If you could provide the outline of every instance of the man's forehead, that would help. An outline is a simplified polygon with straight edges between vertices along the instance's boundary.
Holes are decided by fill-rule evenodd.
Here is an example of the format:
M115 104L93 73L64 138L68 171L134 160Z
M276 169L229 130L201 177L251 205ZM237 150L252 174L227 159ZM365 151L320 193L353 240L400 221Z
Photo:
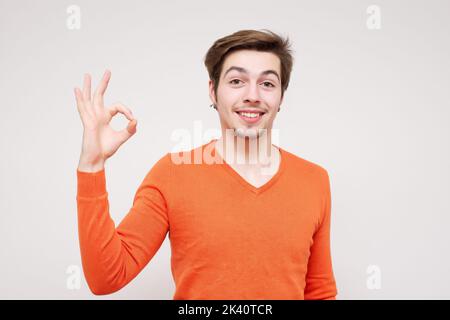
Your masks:
M225 59L222 71L224 77L227 72L235 71L237 72L253 74L259 75L260 73L264 73L268 74L273 72L265 72L268 71L273 71L279 78L280 68L280 62L278 56L270 52L262 52L251 50L240 50L232 53Z

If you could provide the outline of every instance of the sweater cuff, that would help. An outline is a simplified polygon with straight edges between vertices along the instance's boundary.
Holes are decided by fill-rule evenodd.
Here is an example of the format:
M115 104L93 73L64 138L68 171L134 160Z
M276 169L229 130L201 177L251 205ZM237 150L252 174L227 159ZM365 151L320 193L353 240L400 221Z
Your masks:
M78 180L77 189L77 195L81 197L97 197L105 194L107 190L106 189L105 168L97 172L85 172L77 170L77 182Z

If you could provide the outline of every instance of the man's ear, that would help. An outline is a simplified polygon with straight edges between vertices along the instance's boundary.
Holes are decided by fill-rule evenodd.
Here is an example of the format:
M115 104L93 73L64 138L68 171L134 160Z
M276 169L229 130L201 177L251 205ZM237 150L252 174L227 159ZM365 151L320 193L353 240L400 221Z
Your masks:
M213 104L217 105L216 98L214 90L214 82L213 80L209 80L209 94L210 98L213 103Z

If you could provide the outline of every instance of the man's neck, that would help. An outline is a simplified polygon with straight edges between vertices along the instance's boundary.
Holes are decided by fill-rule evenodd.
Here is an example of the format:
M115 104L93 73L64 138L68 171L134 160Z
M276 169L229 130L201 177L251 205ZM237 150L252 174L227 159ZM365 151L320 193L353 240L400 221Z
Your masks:
M218 139L215 145L215 149L219 154L227 163L236 167L247 168L253 168L257 169L268 166L276 160L278 149L271 144L271 135L270 130L267 130L257 137L243 137L230 134L230 131L224 132L224 130L222 136Z

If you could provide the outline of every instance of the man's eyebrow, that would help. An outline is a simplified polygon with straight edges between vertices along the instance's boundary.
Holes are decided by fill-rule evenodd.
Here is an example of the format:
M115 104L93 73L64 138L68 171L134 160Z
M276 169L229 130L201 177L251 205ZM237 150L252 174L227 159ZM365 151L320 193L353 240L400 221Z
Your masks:
M236 66L231 66L224 74L224 78L227 74L227 73L233 70L235 70L239 72L248 74L248 71L244 68ZM280 82L280 78L278 74L275 70L267 70L262 72L261 71L261 75L274 74L278 79Z

